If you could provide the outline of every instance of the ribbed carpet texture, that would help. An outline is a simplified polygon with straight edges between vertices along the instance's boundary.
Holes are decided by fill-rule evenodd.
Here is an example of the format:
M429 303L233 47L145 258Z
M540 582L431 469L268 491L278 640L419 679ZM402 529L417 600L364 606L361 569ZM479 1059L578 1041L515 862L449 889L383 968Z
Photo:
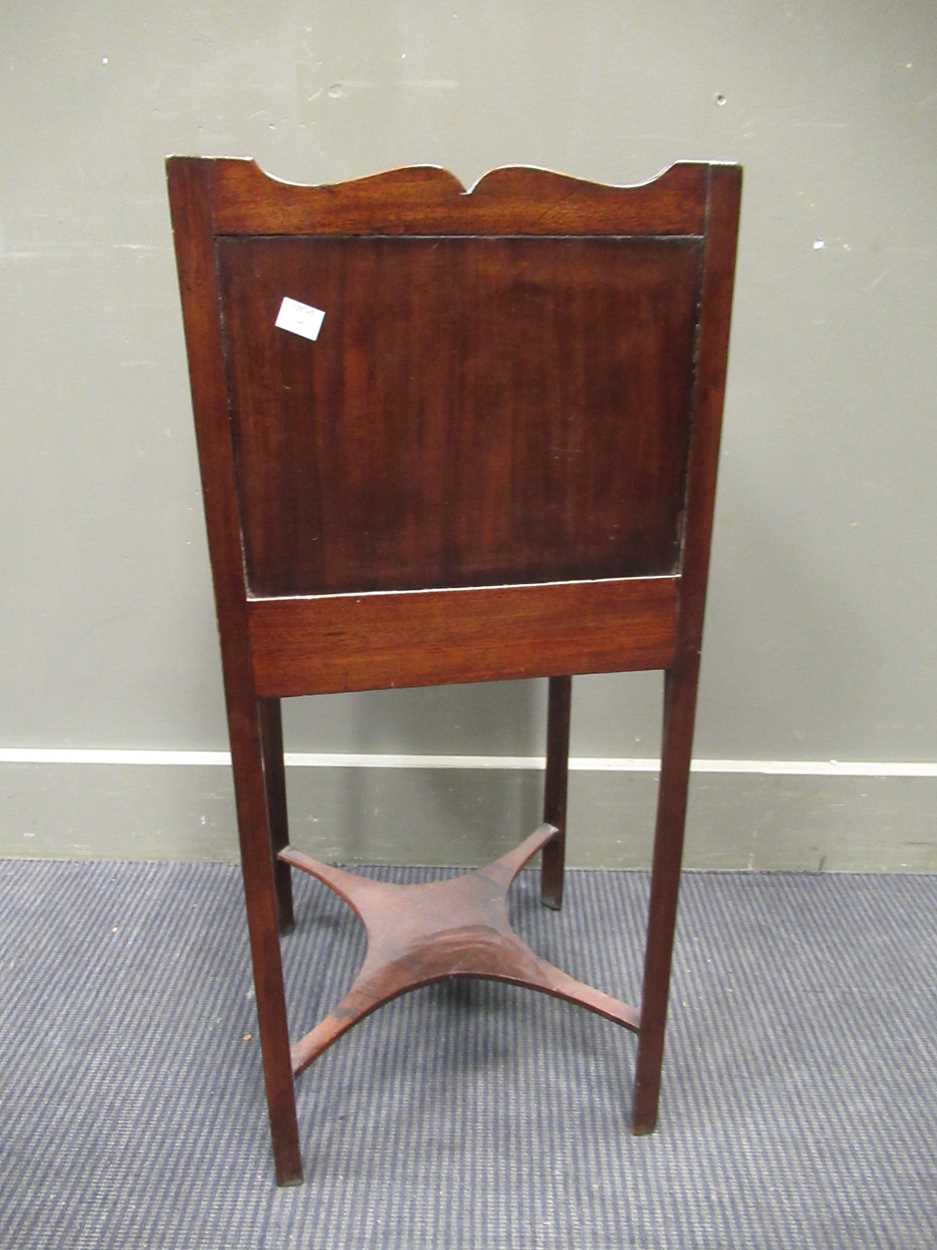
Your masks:
M341 1040L297 1081L306 1181L303 1187L279 1190L273 1185L239 873L221 864L10 861L0 864L2 1119L0 1243L5 1250L348 1248L386 1250L628 1250L933 1249L937 1244L937 877L691 873L684 881L660 1128L651 1138L632 1138L627 1131L635 1038L611 1023L545 996L488 982L453 982L426 988L384 1007ZM561 915L539 906L536 873L527 870L511 891L515 927L545 957L612 994L637 1000L648 879L641 873L573 871ZM363 953L363 937L351 912L312 879L296 877L298 929L284 941L293 1035L304 1032L341 997ZM401 883L437 879L445 869L362 869Z

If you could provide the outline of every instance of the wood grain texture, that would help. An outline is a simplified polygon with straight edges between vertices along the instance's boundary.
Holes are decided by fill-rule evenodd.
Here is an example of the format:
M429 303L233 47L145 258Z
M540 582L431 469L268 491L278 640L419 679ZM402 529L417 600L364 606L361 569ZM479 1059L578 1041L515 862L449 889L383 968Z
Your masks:
M261 712L253 682L246 618L246 589L243 572L233 453L228 422L221 334L217 313L219 302L210 226L209 168L199 160L176 160L169 163L169 189L208 538L217 612L242 868L267 1101L276 1176L281 1186L301 1183L302 1171L279 940L277 890L263 758Z
M558 831L545 823L516 848L487 867L450 879L418 885L385 884L326 865L290 846L280 852L280 859L320 880L347 902L366 928L368 943L365 959L343 1001L291 1048L295 1072L304 1070L346 1031L384 1004L405 993L449 977L499 980L535 990L578 1004L634 1032L638 1029L637 1009L579 981L541 958L510 928L506 894L517 873Z
M656 1125L687 799L728 345L741 175L737 166L680 164L640 188L603 187L534 169L496 169L469 191L447 172L420 166L337 186L302 187L271 180L252 161L169 159L170 192L221 645L250 936L274 1153L279 1183L297 1181L301 1171L277 923L289 921L288 864L304 868L337 889L374 929L376 954L344 1006L298 1045L298 1068L386 998L443 975L497 976L557 994L637 1030L637 1013L541 963L507 928L502 896L522 861L544 849L543 900L557 905L562 888L571 673L664 668L664 734L632 1119L637 1134ZM545 826L508 857L458 882L392 899L288 848L278 698L287 695L534 676L551 677ZM326 308L326 335L314 344L273 333L276 305L284 294Z
M657 578L477 589L249 601L248 616L256 689L265 697L542 676L561 671L586 673L666 667L672 660L675 636L678 578Z
M671 572L677 563L687 457L701 246L683 239L561 238L288 238L220 239L218 246L241 512L249 583L255 595L288 595L647 575ZM316 343L274 327L283 295L326 309L326 321Z
M660 776L648 916L641 1015L641 1035L636 1059L631 1131L639 1135L653 1131L657 1123L688 796L725 389L741 190L741 169L733 166L713 166L710 177L696 381L693 398L693 428L687 496L687 517L682 566L683 570L675 656L666 674Z
M449 171L431 166L409 167L335 185L305 186L282 181L267 175L253 160L223 159L212 160L214 227L216 234L460 234L481 235L538 234L701 234L704 230L707 165L689 162L677 163L646 184L620 187L602 185L535 168L511 167L489 171L470 191Z

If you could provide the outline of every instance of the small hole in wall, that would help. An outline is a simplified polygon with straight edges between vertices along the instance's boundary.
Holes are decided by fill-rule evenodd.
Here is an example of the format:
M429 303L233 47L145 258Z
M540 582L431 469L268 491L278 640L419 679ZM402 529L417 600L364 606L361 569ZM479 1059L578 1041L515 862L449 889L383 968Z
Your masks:
M717 107L724 107L727 103L727 97L721 93L717 93L714 97L714 102Z

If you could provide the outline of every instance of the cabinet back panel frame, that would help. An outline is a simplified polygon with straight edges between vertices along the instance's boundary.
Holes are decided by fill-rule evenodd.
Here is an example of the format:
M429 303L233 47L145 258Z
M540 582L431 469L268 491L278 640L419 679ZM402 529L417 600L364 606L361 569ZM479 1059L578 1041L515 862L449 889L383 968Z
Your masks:
M453 617L466 608L463 627L450 624L446 637L453 655L469 646L483 604L495 635L502 620L532 629L530 643L546 647L543 664L527 663L528 674L670 667L678 655L700 645L728 333L728 304L695 319L690 390L686 406L687 446L675 555L669 566L628 576L551 575L532 585L529 570L520 569L512 586L496 579L498 571L450 584L325 589L280 595L251 584L239 500L237 452L231 421L230 368L225 363L222 284L217 262L218 248L256 235L284 240L303 232L334 241L376 237L401 240L417 235L458 239L589 240L608 235L699 249L696 308L719 270L731 286L740 181L739 167L682 162L639 187L607 187L532 168L496 169L468 191L450 173L430 167L399 170L335 186L299 186L270 178L252 161L174 157L168 161L171 182L186 183L199 208L193 215L177 197L174 218L210 544L219 613L232 609L245 627L252 685L257 692L368 688L405 683L387 675L388 638L397 637L401 673L414 682L492 680L524 674L521 662L426 664L418 638L409 640L396 622L410 591L424 591L423 620L432 616L430 595L455 590L469 598L453 599ZM321 613L320 639L331 620L334 655L318 678L313 670L311 644L302 649L308 678L283 681L283 660L297 645L297 623ZM569 605L575 586L602 618L589 647L561 641L551 597ZM373 592L382 640L370 651L365 632L351 624ZM626 602L646 613L642 628L629 627ZM376 606L385 590L399 590L398 608ZM203 288L199 310L185 297L195 279ZM372 660L385 677L366 678L364 671ZM655 582L666 583L667 592L638 590ZM347 649L347 676L341 680L342 646ZM345 601L326 609L327 598Z

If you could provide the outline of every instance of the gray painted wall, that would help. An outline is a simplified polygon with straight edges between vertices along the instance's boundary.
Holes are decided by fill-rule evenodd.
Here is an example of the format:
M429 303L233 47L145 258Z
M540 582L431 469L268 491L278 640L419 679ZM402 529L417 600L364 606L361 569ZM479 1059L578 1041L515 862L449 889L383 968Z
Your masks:
M747 167L737 297L697 753L710 759L934 761L937 591L933 570L934 395L937 10L929 0L903 4L647 3L338 3L129 5L102 0L87 6L14 4L7 12L1 77L7 130L0 204L5 396L0 518L5 594L0 743L9 747L221 749L226 738L162 161L166 152L253 155L270 172L293 181L335 181L409 163L443 163L468 184L493 165L527 162L606 182L644 181L676 159L738 159ZM199 832L219 775L192 789L197 770L115 768L106 781L90 766L0 765L10 804L1 845L29 853L28 824L44 854L111 852L126 840L126 853L231 853L230 815L213 842ZM288 706L288 746L301 751L533 755L541 749L543 689L516 684L324 698ZM771 807L777 866L818 867L832 838L834 864L934 867L936 780L886 784L868 804L868 779L785 778L793 798ZM659 678L642 675L580 680L574 710L573 752L589 756L651 756L658 740ZM429 797L439 836L389 842L367 810L345 818L330 834L335 857L434 859L447 832L472 860L458 803L448 808L415 771L403 786L416 806ZM752 783L729 774L718 779L722 864L751 865ZM343 779L308 770L302 818L342 791ZM608 799L602 785L584 785L579 811L584 849ZM462 796L475 794L485 774L446 774ZM631 862L608 836L603 862ZM800 856L805 821L817 834Z

